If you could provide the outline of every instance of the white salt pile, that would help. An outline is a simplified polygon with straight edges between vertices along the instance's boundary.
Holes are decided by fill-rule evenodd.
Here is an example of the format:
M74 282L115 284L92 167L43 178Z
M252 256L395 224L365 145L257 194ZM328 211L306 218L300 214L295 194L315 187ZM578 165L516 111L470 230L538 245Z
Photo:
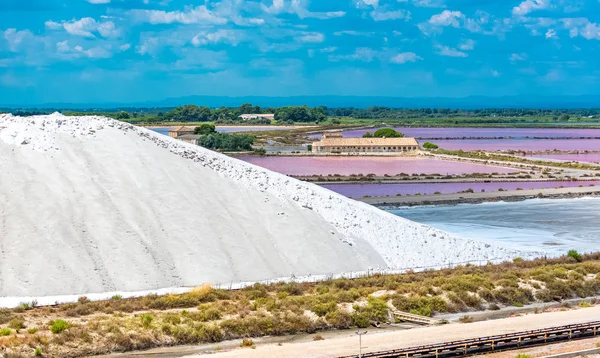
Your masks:
M70 117L55 114L25 118L0 114L0 297L71 295L119 291L129 292L172 287L188 287L206 283L254 281L293 275L323 274L380 269L400 269L433 266L446 266L453 263L507 259L519 254L477 242L452 237L448 234L401 218L318 187L188 144L124 123L101 117Z

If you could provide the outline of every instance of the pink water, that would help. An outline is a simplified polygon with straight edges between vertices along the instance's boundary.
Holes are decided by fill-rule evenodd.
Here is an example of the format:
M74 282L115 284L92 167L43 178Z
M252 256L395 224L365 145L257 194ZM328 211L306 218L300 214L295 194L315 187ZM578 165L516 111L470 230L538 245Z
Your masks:
M424 138L477 138L486 137L490 138L505 137L520 138L520 139L537 137L560 138L573 137L577 138L584 137L600 137L600 129L593 129L571 128L567 129L555 128L472 128L462 127L440 128L434 128L416 127L412 128L406 127L396 127L395 129L409 137ZM366 130L357 130L344 132L344 137L360 137L367 132L372 133L378 129L370 129Z
M535 155L531 158L540 159L552 159L568 161L592 162L600 162L600 153L592 153L588 154L557 154L539 155Z
M489 151L508 150L538 151L543 150L554 150L554 149L566 151L571 150L600 150L600 139L578 140L563 140L559 139L553 140L514 139L513 139L501 139L497 140L438 140L432 141L441 148L451 150L463 150L467 151L476 150L485 150Z
M304 175L346 175L359 174L394 175L402 173L411 174L435 174L450 175L480 173L513 173L519 171L515 169L480 164L456 162L425 158L377 157L283 157L279 156L265 157L246 156L237 158L282 174L299 176Z
M494 192L501 188L505 190L515 190L519 188L526 190L533 189L564 187L578 187L581 185L587 186L594 185L599 186L600 182L594 181L568 182L556 181L551 182L514 182L492 183L483 183L479 182L473 183L424 183L402 184L334 184L322 185L326 188L343 195L352 198L361 198L367 196L381 196L412 195L417 194L430 195L439 192L443 194L452 194L471 189L478 193L484 190L487 192Z

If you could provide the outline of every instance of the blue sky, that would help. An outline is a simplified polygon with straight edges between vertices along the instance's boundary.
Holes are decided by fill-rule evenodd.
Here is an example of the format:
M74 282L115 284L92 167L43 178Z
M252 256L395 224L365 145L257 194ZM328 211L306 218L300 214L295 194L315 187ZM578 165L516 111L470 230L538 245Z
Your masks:
M514 95L567 95L600 94L600 0L210 0L0 0L0 100L1 104L135 102L193 95L246 96L339 95L457 97L473 95L493 96Z

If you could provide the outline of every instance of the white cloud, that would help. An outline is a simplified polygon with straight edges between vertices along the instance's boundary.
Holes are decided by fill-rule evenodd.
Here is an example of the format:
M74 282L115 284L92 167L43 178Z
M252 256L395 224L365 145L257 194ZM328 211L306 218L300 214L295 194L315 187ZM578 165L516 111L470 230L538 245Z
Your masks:
M386 11L378 9L379 10L374 10L370 12L371 18L376 21L382 21L395 20L404 19L407 21L411 19L411 14L409 11L403 10Z
M512 13L513 15L522 16L526 15L532 11L548 9L551 5L549 0L526 0L513 8Z
M373 32L362 32L351 30L344 30L342 31L338 31L334 32L334 35L337 36L347 35L352 36L371 36L376 34Z
M73 35L87 37L91 37L91 38L95 37L91 32L96 30L98 26L96 22L93 18L88 17L75 21L75 20L68 22L63 23L63 27L68 33Z
M438 51L437 53L443 56L456 57L468 57L468 54L466 53L450 47L442 45L439 45L435 47L439 50Z
M188 7L183 11L176 11L148 10L143 10L137 9L131 10L127 13L132 17L134 21L153 24L169 24L173 23L190 24L223 24L227 23L227 19L222 17L217 16L205 6L201 5L202 6Z
M299 37L297 41L308 43L319 43L324 41L325 40L325 36L323 34L319 33L311 33Z
M413 0L413 5L417 7L418 7L441 8L446 7L443 2L442 0Z
M101 47L95 47L88 49L84 49L82 46L78 45L72 47L67 40L60 42L56 43L56 49L60 56L64 58L69 59L85 57L92 59L97 59L108 58L112 56L111 52L107 48Z
M272 4L269 6L262 4L262 10L270 14L276 14L285 13L296 14L300 19L309 18L326 19L343 17L347 14L343 11L319 12L312 12L307 9L307 0L272 0Z
M592 23L589 19L585 18L566 18L561 20L565 28L569 30L570 34L570 37L575 37L580 36L585 38L589 40L595 39L600 41L600 25L596 23Z
M372 49L368 48L357 48L352 54L346 55L330 55L329 60L333 62L337 62L345 60L354 61L370 62L374 60L378 56L378 52Z
M501 73L495 70L492 70L491 73L493 77L500 77L501 75Z
M239 42L236 33L232 30L219 30L213 33L203 32L196 35L191 41L193 45L197 47L211 44L215 44L223 42L229 43L236 47Z
M131 47L132 46L128 43L126 44L124 44L119 47L120 50L122 51L126 51L130 49Z
M467 39L459 45L459 49L465 51L469 51L474 49L475 41L471 39Z
M111 2L111 0L87 0L89 3L94 4L107 4Z
M456 11L444 10L442 13L432 16L428 22L433 25L445 27L446 26L451 26L456 28L460 27L460 20L464 19L465 15L460 11Z
M357 0L356 4L358 8L362 7L371 6L376 9L379 5L379 0Z
M324 48L319 51L323 53L329 53L334 52L338 49L335 47L326 47L328 48Z
M115 24L111 21L99 22L94 19L89 17L85 17L78 20L64 21L62 23L58 23L51 20L45 22L45 27L50 30L58 30L63 29L68 33L75 36L79 36L89 38L94 38L97 36L93 33L97 32L101 37L108 38L115 38L120 36L120 30L116 28Z
M4 31L3 36L8 43L9 50L12 52L17 52L22 45L26 45L30 41L34 40L35 37L31 31L27 30L18 31L14 28L11 28Z
M405 52L403 53L397 54L396 56L392 57L390 61L393 63L400 64L404 64L408 62L415 62L418 60L422 60L423 58L419 56L412 52Z
M558 39L558 37L555 30L553 29L549 29L545 34L546 39Z
M509 58L509 60L513 63L515 63L519 61L524 61L527 59L527 55L524 53L516 54L518 53L513 53Z

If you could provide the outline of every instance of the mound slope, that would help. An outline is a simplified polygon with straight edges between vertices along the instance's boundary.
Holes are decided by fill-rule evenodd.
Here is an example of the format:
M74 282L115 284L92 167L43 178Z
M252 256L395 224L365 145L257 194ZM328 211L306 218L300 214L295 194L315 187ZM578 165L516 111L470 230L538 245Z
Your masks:
M0 296L40 296L119 291L137 291L160 288L193 286L208 282L215 283L251 281L298 275L362 271L369 268L392 269L443 265L474 260L496 260L510 257L516 254L480 243L452 237L448 234L395 216L312 185L191 145L124 123L101 117L65 117L54 114L27 118L0 114Z

